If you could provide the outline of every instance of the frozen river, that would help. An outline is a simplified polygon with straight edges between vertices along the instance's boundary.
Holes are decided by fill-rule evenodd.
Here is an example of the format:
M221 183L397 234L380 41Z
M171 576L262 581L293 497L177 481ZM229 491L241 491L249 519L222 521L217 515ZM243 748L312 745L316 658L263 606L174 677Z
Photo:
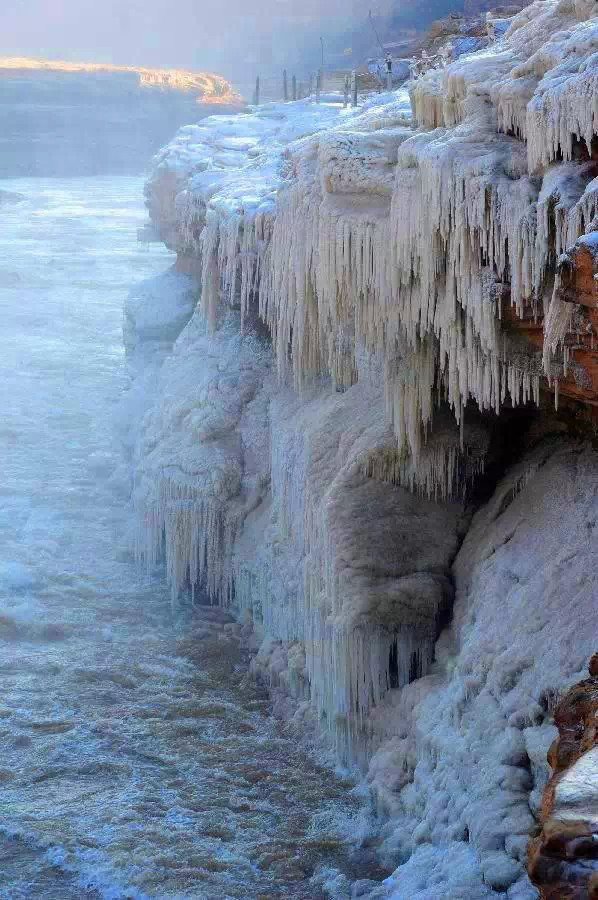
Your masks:
M191 610L172 616L168 589L158 574L152 581L142 576L121 541L129 516L123 479L115 475L122 460L111 422L127 384L122 341L122 302L133 283L161 272L173 260L162 246L141 247L134 237L144 218L141 178L14 179L0 183L0 456L2 463L0 489L0 898L148 897L209 898L349 897L348 882L357 878L382 877L367 846L368 816L363 799L351 791L351 784L319 763L271 718L265 693L246 679L246 660L225 627L226 616ZM1 190L22 196L4 198Z

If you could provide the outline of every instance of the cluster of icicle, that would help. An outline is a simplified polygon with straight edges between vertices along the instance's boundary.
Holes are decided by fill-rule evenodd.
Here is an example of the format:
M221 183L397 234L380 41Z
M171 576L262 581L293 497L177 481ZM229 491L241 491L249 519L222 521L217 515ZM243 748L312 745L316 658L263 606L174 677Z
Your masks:
M391 687L403 686L427 671L432 661L435 636L435 621L438 608L438 592L435 583L427 589L422 581L417 587L417 606L420 622L404 621L401 613L395 611L390 620L378 616L375 608L368 608L372 601L366 583L358 584L341 548L343 527L330 505L329 498L320 496L319 478L314 469L318 464L318 431L311 436L314 446L306 467L302 533L305 555L300 615L302 620L300 630L311 688L311 703L318 717L331 733L339 757L346 758L359 750L365 753L368 743L368 717L373 707L377 706ZM350 466L344 477L360 479L362 469L357 462L353 470ZM367 488L362 502L369 502ZM390 672L393 659L397 670ZM376 475L372 470L367 477Z
M508 397L513 404L539 399L539 373L532 367L522 367L506 355L499 322L502 285L510 285L511 301L520 316L526 307L549 314L555 260L584 230L596 201L588 165L559 164L541 177L530 176L529 143L498 133L500 122L525 138L537 133L528 120L534 113L534 103L524 104L528 118L514 127L513 110L507 115L508 98L517 90L516 64L523 51L550 40L550 28L573 21L586 50L597 33L592 22L577 23L588 3L558 1L523 12L508 50L497 52L498 61L483 55L422 79L413 86L414 103L425 124L461 122L452 128L415 133L400 145L389 216L369 215L362 203L344 212L327 205L317 138L302 142L293 166L295 177L279 193L274 220L223 218L209 209L201 240L204 276L204 309L212 321L221 296L247 310L250 297L259 294L259 312L270 328L280 372L292 371L296 387L322 372L330 373L338 385L349 386L356 378L354 348L356 341L386 360L386 401L401 452L406 450L417 463L438 401L447 400L460 424L467 401L474 400L480 409L498 412ZM588 139L594 128L595 97L578 108L586 117L572 131ZM498 75L487 91L498 105L496 109L482 90L472 91L472 75L487 70ZM524 72L535 70L540 81L539 58L549 67L551 54L538 48ZM434 112L431 120L420 110L425 102L448 104L453 111ZM542 143L567 157L571 151L571 134L567 132L567 144ZM556 102L566 88L543 90L543 103ZM409 353L396 364L398 350L407 344ZM548 343L551 355L562 336L555 341L551 334ZM555 314L546 316L549 329ZM439 484L449 481L442 471ZM439 76L446 81L438 92Z
M458 435L449 435L443 434L427 441L415 465L411 455L389 448L368 452L360 462L361 471L369 478L395 485L406 486L410 491L423 494L430 500L445 501L456 493L458 488L473 482L485 469L485 447L478 451L470 450L464 456L464 448L458 441Z
M593 0L561 0L555 3L534 3L517 16L503 41L490 54L465 57L443 71L431 73L413 85L412 100L416 122L428 128L452 127L461 122L469 125L468 102L473 94L486 95L496 113L496 131L517 136L526 142L528 172L538 176L544 173L543 183L535 203L533 196L538 178L519 184L522 191L529 192L530 210L514 205L516 230L510 242L512 300L521 316L524 301L536 306L543 292L545 273L550 264L589 227L596 210L596 183L587 184L590 165L556 166L553 171L545 168L558 159L570 160L581 141L589 150L598 133L598 21ZM558 347L563 346L570 312L558 298L558 277L553 292L543 296L546 336L544 358L545 371L550 379L554 369L553 358Z
M241 554L236 554L233 563L236 602L239 608L252 610L253 621L261 624L265 634L274 639L288 642L305 640L305 617L303 580L300 569L305 547L304 516L306 460L302 434L280 428L271 433L271 489L275 510L273 518L275 523L263 537L262 545L251 553L248 560ZM270 554L279 554L289 547L293 547L294 559L288 566L273 566ZM272 582L274 570L281 568L286 572L286 579L276 584ZM297 570L297 577L292 585L288 585L288 571Z
M312 707L331 737L340 756L347 757L366 751L369 739L368 721L372 709L392 687L402 686L427 671L433 656L436 617L447 588L442 579L421 572L409 578L410 562L405 563L408 578L395 569L402 554L393 547L385 550L377 541L367 553L368 566L353 565L356 545L364 545L363 527L403 508L406 492L389 490L384 481L397 483L397 471L390 461L397 455L384 422L381 401L361 385L353 389L360 394L337 394L325 400L316 390L308 403L294 405L287 391L275 403L271 458L273 516L268 526L252 524L250 534L258 527L262 541L241 538L233 557L235 604L250 611L269 639L299 643L303 646ZM437 481L431 469L444 463L428 444L423 453L430 466L428 478L431 493ZM455 466L459 455L458 440L453 442L452 455ZM353 511L348 504L352 495L360 509ZM363 450L375 444L376 452Z
M486 95L496 110L498 132L516 135L526 142L529 172L534 173L558 159L571 160L576 141L583 140L589 146L598 129L598 27L594 0L560 0L544 3L537 0L515 17L503 40L490 50L461 58L443 70L431 71L413 85L412 102L415 120L426 128L452 127L467 118L466 99L471 91Z
M216 598L225 606L229 605L233 596L233 574L230 561L240 522L223 503L205 496L203 489L181 481L180 477L163 472L157 484L158 496L149 504L141 505L138 514L141 518L136 529L137 539L136 556L144 561L149 571L158 563L165 549L167 576L171 588L173 607L182 589L190 588L192 593L198 588L209 597Z
M262 278L272 225L272 214L261 212L246 216L239 212L229 214L225 219L218 211L207 206L202 198L188 189L176 197L176 209L178 230L184 246L202 259L202 309L210 327L216 328L220 305L223 299L229 306L240 306L242 325L249 316L251 301L256 295Z
M457 146L433 133L423 133L406 140L398 151L398 170L388 219L338 215L325 209L316 167L312 180L289 186L280 196L269 249L270 271L260 290L260 312L270 327L280 370L291 368L298 385L316 374L329 370L342 383L350 383L355 369L354 359L338 336L351 331L357 341L386 360L386 394L400 449L407 449L415 459L419 458L425 429L439 400L447 399L460 423L464 405L473 397L481 409L499 410L509 392L514 403L538 397L538 377L510 365L503 353L499 323L500 278L507 276L510 247L518 277L527 277L530 296L533 291L533 235L523 244L520 225L532 202L528 185L513 181L503 169L517 156L517 144L499 150L479 144L463 159L469 135ZM409 352L395 363L397 352L407 344ZM516 288L517 299L522 304L524 291Z

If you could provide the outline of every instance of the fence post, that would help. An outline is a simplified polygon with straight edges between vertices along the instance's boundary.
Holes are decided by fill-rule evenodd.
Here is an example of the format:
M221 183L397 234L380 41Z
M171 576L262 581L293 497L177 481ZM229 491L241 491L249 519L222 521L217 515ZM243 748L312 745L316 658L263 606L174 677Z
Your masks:
M352 70L351 75L351 84L352 102L352 106L355 107L357 106L357 75L356 70Z
M322 76L323 74L322 69L319 69L316 76L317 83L316 92L316 101L319 105L320 101L320 95L322 87Z
M292 97L293 101L297 101L297 80L295 75L293 75L292 78Z
M288 88L287 71L285 68L283 71L283 96L284 102L288 102Z
M257 75L256 79L254 95L254 105L258 106L259 105L260 93L260 79Z
M388 91L392 91L392 70L388 70L387 73L387 89Z
M350 80L349 75L345 75L344 84L344 95L343 106L346 108L349 102L350 84Z

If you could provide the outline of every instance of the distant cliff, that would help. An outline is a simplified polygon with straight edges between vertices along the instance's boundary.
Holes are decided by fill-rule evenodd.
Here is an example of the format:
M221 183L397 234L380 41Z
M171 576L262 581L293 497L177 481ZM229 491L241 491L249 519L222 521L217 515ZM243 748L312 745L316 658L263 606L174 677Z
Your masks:
M35 60L17 58L0 60L0 177L118 174L134 174L142 171L152 156L181 124L200 119L223 108L239 107L240 99L224 79L213 74Z

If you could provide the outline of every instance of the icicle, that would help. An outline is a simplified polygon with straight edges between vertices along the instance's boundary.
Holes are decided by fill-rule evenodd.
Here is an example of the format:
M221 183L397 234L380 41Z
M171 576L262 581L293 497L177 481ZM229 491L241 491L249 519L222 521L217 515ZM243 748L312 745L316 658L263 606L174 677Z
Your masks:
M548 375L550 371L551 361L559 346L564 346L566 335L571 329L571 322L574 305L563 302L558 295L559 279L557 275L555 287L548 312L544 321L544 337L543 360L544 372Z
M164 541L167 574L172 590L173 604L183 587L201 584L212 599L228 606L232 596L232 551L239 523L234 517L226 514L221 504L206 499L200 488L194 488L164 474L157 487L157 497L148 505L137 506L138 526L137 557L145 560L148 570L157 563Z

